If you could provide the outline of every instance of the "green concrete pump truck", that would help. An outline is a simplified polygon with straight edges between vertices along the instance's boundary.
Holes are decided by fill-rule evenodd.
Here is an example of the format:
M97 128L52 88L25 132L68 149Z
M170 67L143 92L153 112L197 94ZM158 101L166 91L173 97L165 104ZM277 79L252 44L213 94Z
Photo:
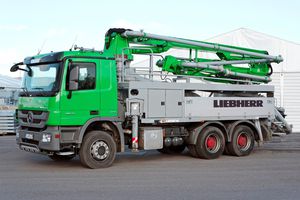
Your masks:
M144 150L157 150L162 153L168 154L181 153L187 148L193 157L208 159L216 159L224 153L235 156L247 156L253 149L256 141L259 144L271 138L274 132L292 133L291 126L285 121L283 109L276 108L274 96L274 86L264 84L271 81L272 68L271 63L283 62L282 56L270 56L267 51L250 49L226 45L158 35L128 29L114 28L106 31L104 51L98 51L75 46L68 51L54 52L27 57L24 61L13 65L10 71L25 70L17 111L17 119L19 124L16 135L17 143L22 150L48 155L52 160L69 160L78 155L82 164L90 168L102 168L111 166L115 158L117 152L124 152L127 147L133 152ZM145 56L146 64L142 67L131 66L134 57ZM177 50L187 53L185 56L175 56Z

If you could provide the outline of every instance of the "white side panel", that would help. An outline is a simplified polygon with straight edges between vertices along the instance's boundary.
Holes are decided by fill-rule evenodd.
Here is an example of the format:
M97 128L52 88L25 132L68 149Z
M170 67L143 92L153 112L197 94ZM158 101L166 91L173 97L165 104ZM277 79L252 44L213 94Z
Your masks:
M148 117L165 117L166 113L165 102L165 90L155 90L149 89L148 92L149 105L148 106Z
M274 118L274 98L248 97L185 97L185 118L198 117L204 119L213 119L218 118L219 120L238 119L244 119L267 118Z
M166 117L182 117L183 115L183 90L166 90Z

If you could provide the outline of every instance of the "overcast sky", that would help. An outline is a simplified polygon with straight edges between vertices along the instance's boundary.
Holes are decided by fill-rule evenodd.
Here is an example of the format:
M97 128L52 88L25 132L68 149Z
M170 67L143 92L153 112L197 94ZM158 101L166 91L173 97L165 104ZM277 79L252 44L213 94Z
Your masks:
M37 54L38 50L42 49L42 53L65 50L69 49L74 42L79 46L102 50L104 42L104 34L110 27L122 27L137 30L143 29L145 32L200 40L204 40L223 33L242 27L251 29L288 40L300 43L300 0L253 0L249 1L237 0L228 0L224 1L210 0L152 0L144 1L140 0L126 1L113 0L109 1L91 0L0 0L0 74L15 76L19 75L8 72L10 67L14 63L22 61L25 57Z

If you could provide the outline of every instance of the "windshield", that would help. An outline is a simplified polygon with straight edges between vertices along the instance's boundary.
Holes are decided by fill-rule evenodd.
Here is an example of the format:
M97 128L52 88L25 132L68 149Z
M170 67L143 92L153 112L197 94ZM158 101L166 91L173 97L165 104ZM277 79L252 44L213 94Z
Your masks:
M58 88L56 83L58 82L57 77L60 65L60 63L53 63L49 64L45 64L29 66L26 67L31 68L32 74L30 77L28 73L25 73L23 81L23 85L22 87L28 92L40 92L43 96L43 92L52 92L57 91Z

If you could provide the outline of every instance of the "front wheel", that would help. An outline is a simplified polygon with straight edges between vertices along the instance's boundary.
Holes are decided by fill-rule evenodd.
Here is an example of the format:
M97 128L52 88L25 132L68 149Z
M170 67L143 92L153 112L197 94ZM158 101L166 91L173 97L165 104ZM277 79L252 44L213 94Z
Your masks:
M112 136L106 132L102 131L92 131L88 133L87 134L83 140L82 145L79 152L80 160L83 165L93 169L98 168L105 168L111 166L115 158L116 154L116 144Z

